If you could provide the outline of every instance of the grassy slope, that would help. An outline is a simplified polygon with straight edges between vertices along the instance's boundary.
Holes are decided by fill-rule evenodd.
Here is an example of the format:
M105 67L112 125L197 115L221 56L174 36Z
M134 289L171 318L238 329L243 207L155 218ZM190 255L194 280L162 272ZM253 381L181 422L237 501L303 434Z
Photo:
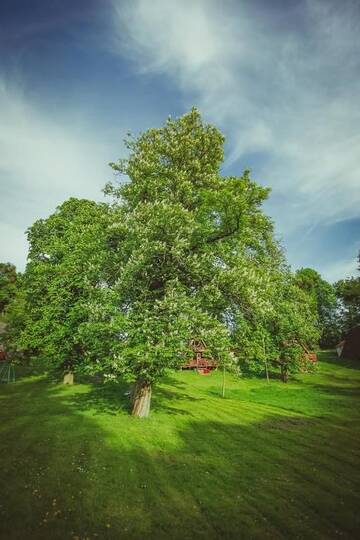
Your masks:
M359 370L338 365L330 355L324 356L318 374L301 376L286 385L273 380L269 385L260 379L228 380L228 394L225 400L219 397L221 374L216 373L206 377L187 372L172 374L155 392L151 419L133 419L126 412L125 387L82 384L69 387L52 383L43 377L25 377L14 384L0 386L0 539L35 539L204 538L259 538L307 538L312 539L355 538L359 522L359 474Z

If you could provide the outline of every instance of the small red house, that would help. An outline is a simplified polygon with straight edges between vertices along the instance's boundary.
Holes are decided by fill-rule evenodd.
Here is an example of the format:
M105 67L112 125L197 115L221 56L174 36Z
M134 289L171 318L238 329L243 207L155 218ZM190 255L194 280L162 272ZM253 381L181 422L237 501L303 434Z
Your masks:
M194 356L184 364L182 365L182 369L196 369L199 373L206 374L210 373L214 369L218 368L218 363L212 359L205 357L204 354L206 350L206 346L203 340L199 339L193 339L190 341L190 345L194 352Z

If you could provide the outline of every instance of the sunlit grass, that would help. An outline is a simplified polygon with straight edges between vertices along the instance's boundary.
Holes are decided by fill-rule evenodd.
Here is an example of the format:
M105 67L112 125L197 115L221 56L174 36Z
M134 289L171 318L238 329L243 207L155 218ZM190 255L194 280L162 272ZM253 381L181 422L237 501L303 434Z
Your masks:
M125 385L108 385L81 383L70 387L52 382L43 376L26 376L15 383L0 386L0 537L5 539L126 538L229 538L307 538L311 539L356 538L359 525L359 393L360 371L353 366L340 364L329 354L323 356L318 374L298 376L286 385L277 380L227 378L227 399L221 399L221 372L203 376L187 372L170 373L162 385L155 389L151 417L147 420L129 417Z

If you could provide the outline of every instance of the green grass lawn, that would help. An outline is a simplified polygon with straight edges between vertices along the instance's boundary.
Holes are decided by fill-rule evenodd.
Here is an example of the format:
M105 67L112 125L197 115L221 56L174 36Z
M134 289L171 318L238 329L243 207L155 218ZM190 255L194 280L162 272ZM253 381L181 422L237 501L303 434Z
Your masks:
M359 537L359 443L360 421L359 394L360 370L335 360L332 355L323 353L318 374L298 376L286 385L276 380L240 379L228 377L227 399L220 398L221 373L202 376L189 372L172 373L154 392L151 416L148 420L132 418L127 412L126 385L80 383L70 387L55 383L43 376L23 376L15 384L0 385L0 539L7 539L172 539L237 539L294 538L322 539Z

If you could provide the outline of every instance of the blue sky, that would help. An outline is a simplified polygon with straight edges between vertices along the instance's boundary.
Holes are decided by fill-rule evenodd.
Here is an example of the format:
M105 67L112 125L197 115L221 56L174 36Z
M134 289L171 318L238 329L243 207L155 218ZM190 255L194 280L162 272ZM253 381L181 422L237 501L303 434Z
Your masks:
M360 2L350 0L254 0L250 2L243 0L100 0L2 1L0 8L0 194L1 198L0 231L0 260L14 262L20 269L24 269L27 249L24 231L37 219L51 214L57 205L71 196L101 199L101 188L113 176L107 164L125 154L122 139L127 131L137 132L163 123L168 115L179 116L195 104L207 120L216 124L226 135L226 157L223 174L240 174L249 167L255 180L272 188L272 194L264 209L275 221L277 235L286 249L292 267L312 266L331 281L356 273L356 257L360 244Z

